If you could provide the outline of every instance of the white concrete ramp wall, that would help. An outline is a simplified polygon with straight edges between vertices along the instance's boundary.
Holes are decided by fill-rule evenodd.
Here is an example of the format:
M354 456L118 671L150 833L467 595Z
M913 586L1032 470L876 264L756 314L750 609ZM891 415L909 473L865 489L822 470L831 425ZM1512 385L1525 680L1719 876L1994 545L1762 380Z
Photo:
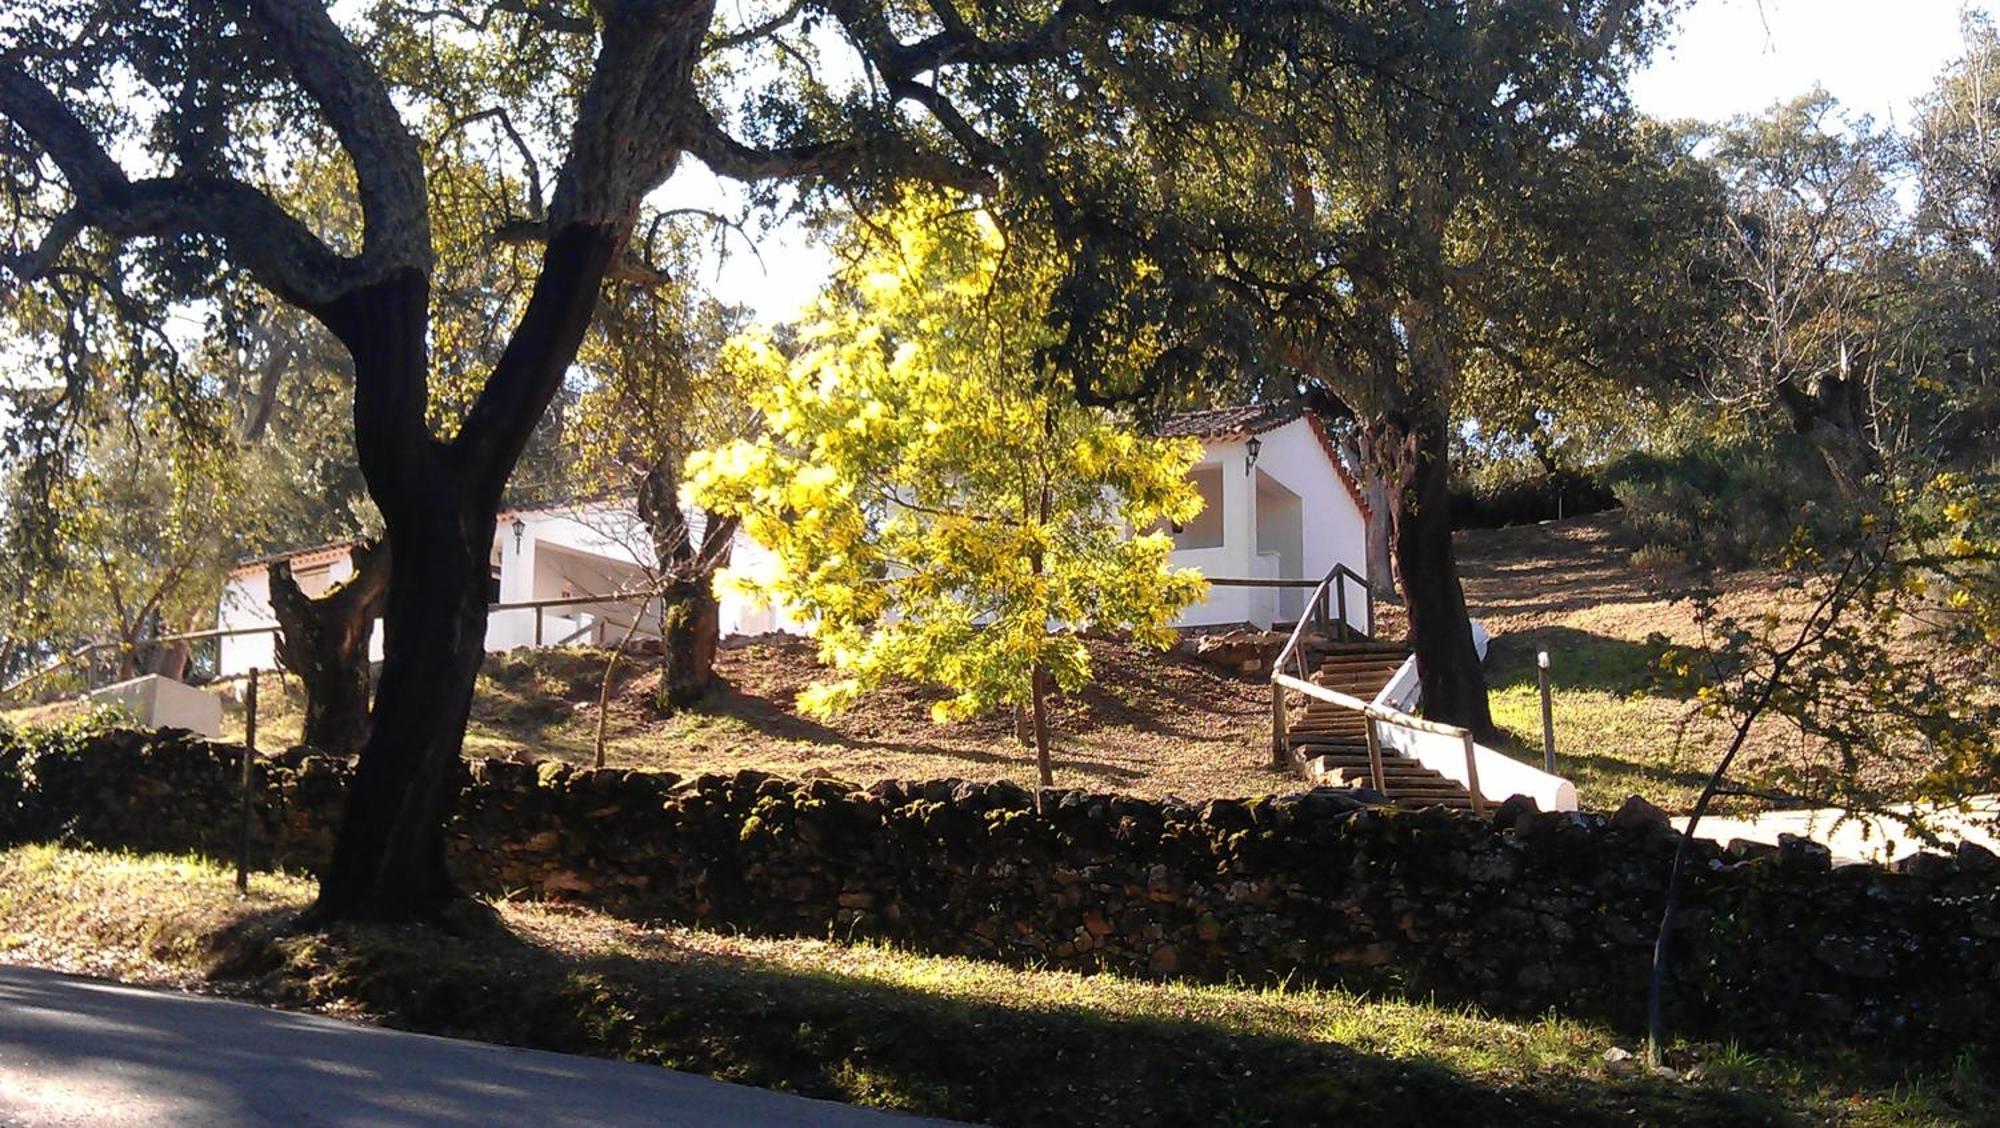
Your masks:
M1482 798L1494 805L1516 795L1527 795L1542 811L1575 811L1578 807L1573 784L1484 745L1473 744L1473 757ZM1378 736L1384 747L1408 756L1462 786L1471 786L1462 740L1378 722ZM1372 703L1415 715L1422 699L1414 654L1409 657ZM1491 635L1476 619L1471 623L1475 649L1483 662L1489 648Z

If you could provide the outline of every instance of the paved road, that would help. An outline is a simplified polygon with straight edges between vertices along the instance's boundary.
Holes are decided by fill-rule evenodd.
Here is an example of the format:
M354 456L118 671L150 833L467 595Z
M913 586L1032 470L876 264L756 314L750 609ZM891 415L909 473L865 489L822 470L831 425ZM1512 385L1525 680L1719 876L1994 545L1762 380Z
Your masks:
M654 1125L824 1125L860 1128L919 1128L925 1121L774 1093L652 1067L396 1032L221 1000L139 989L29 969L0 967L0 1125L455 1125L641 1124Z

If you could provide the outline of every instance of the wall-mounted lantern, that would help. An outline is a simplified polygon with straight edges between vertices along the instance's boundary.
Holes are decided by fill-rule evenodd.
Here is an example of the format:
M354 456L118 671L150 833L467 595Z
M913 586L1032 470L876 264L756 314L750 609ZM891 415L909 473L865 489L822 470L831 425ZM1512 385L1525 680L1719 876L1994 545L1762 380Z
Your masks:
M515 549L517 556L521 552L523 539L527 526L523 519L516 517L511 524Z
M1252 436L1246 442L1247 455L1245 465L1246 476L1250 474L1257 462L1263 445L1259 438Z

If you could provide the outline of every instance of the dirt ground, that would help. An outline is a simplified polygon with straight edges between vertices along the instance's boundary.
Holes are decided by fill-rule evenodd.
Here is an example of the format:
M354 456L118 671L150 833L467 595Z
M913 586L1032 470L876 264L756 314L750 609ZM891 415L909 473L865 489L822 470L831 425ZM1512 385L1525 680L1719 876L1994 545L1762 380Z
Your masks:
M751 768L788 774L826 775L865 784L881 778L1009 779L1035 786L1033 750L1014 741L1012 719L998 715L940 724L930 714L942 691L894 681L842 714L823 720L805 716L794 705L798 693L826 673L810 640L775 635L725 644L716 662L721 684L699 707L665 715L651 702L659 677L657 659L638 654L618 660L605 719L605 759L608 766L673 770L684 775ZM1297 787L1295 776L1268 768L1269 700L1267 683L1222 672L1183 653L1143 652L1126 644L1089 639L1093 681L1082 693L1053 702L1054 772L1059 786L1193 799L1278 793ZM482 673L466 743L467 755L593 763L600 691L609 651L567 648L491 655ZM296 683L285 678L274 692L267 682L260 714L260 746L281 747L297 738L301 697ZM232 705L225 717L230 736L241 737L241 710Z
M1722 722L1699 715L1688 696L1660 685L1652 666L1661 637L1683 645L1701 641L1690 605L1673 596L1685 577L1650 577L1629 564L1634 544L1616 512L1537 525L1459 533L1457 546L1469 607L1495 636L1487 666L1501 750L1540 763L1541 727L1534 655L1550 652L1559 772L1576 783L1585 808L1608 808L1637 793L1672 811L1686 810L1728 737ZM930 718L941 691L893 682L841 715L820 721L796 709L796 694L824 673L809 640L771 636L726 644L717 663L723 685L700 707L669 715L654 709L655 659L632 655L619 660L605 719L606 763L692 773L748 768L850 779L963 777L1035 783L1032 750L1014 741L1011 718L997 715L946 724ZM1267 768L1268 690L1262 679L1225 673L1181 653L1142 653L1120 643L1092 640L1092 686L1054 707L1055 771L1059 785L1190 798L1268 794L1297 786L1293 776ZM467 755L593 762L606 651L566 649L491 655L482 674L467 742ZM260 746L280 747L297 738L299 699L296 682L266 689ZM1774 585L1766 574L1745 571L1729 578L1724 605L1739 612L1773 605ZM1753 736L1750 759L1794 755L1803 738L1781 725L1766 725ZM1399 608L1383 604L1377 620L1385 637L1401 633ZM15 723L55 719L45 710L7 715ZM231 709L227 723L240 735L240 710Z

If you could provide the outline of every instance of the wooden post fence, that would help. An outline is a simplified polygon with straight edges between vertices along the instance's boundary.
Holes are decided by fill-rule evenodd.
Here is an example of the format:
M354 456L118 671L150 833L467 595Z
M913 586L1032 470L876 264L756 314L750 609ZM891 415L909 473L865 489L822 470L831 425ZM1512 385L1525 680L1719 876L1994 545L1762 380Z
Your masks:
M253 760L256 752L259 670L253 666L248 672L245 696L246 724L240 779L241 805L240 812L238 861L236 883L239 894L247 894L252 822L252 798Z
M1543 734L1544 770L1551 775L1556 775L1555 758L1555 745L1552 720L1552 711L1549 656L1547 651L1539 651L1537 660L1539 693Z

